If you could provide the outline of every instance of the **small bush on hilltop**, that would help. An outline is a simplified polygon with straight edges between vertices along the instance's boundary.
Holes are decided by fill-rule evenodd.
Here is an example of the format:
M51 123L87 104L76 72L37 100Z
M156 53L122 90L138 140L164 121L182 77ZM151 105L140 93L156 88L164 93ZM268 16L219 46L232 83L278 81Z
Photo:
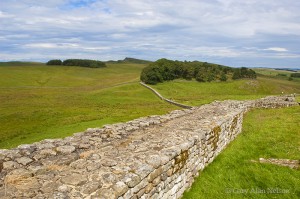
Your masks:
M50 60L45 64L48 65L62 65L62 61L58 59L53 59L55 60Z
M62 64L66 66L77 66L93 68L97 68L106 67L106 64L103 62L94 60L82 59L66 59L68 60L64 60Z

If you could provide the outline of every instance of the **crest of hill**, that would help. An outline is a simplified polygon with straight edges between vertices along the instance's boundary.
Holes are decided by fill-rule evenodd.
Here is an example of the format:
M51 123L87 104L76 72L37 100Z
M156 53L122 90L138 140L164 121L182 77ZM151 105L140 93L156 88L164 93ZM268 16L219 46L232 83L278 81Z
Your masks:
M151 61L139 59L127 57L125 59L116 61L112 60L107 61L106 63L128 63L143 64L147 64L152 63Z
M0 66L27 66L40 65L44 63L39 62L31 62L15 61L9 61L7 62L0 62Z

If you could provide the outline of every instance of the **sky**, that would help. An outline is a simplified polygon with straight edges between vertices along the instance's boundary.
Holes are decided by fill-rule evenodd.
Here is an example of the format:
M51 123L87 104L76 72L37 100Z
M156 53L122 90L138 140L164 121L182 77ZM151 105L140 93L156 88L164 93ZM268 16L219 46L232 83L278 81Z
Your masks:
M300 68L300 1L296 0L186 0L71 0L49 0L45 1L29 0L0 0L0 61L47 61L51 59L67 59L71 58L94 59L103 61L124 59L126 56L154 61L161 58L192 61L196 60L210 62L237 67L279 67Z

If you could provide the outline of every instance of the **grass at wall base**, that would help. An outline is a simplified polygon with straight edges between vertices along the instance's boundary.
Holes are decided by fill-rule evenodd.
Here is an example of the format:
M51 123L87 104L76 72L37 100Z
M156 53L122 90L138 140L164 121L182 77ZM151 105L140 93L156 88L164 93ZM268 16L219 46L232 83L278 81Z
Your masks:
M300 106L287 108L277 109L260 109L251 111L247 113L244 119L242 132L211 164L202 171L190 190L185 192L183 199L204 199L209 198L222 199L231 198L235 199L252 198L264 199L271 198L288 198L293 199L300 198L300 170L296 170L286 167L269 164L262 164L257 162L253 162L253 160L257 161L261 158L268 158L285 159L300 160L300 135L299 131L300 121Z

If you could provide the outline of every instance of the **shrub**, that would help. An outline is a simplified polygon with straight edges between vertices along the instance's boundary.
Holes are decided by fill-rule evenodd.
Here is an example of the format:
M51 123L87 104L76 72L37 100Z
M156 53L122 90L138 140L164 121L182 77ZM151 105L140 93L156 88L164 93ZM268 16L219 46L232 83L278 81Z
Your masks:
M227 81L227 77L225 73L224 72L222 73L221 74L220 80L223 81Z
M94 60L82 59L66 59L68 60L64 60L62 64L66 66L77 66L93 68L97 68L106 67L106 64L103 62Z
M53 59L55 60L50 60L45 64L48 65L62 65L62 61L58 59Z

